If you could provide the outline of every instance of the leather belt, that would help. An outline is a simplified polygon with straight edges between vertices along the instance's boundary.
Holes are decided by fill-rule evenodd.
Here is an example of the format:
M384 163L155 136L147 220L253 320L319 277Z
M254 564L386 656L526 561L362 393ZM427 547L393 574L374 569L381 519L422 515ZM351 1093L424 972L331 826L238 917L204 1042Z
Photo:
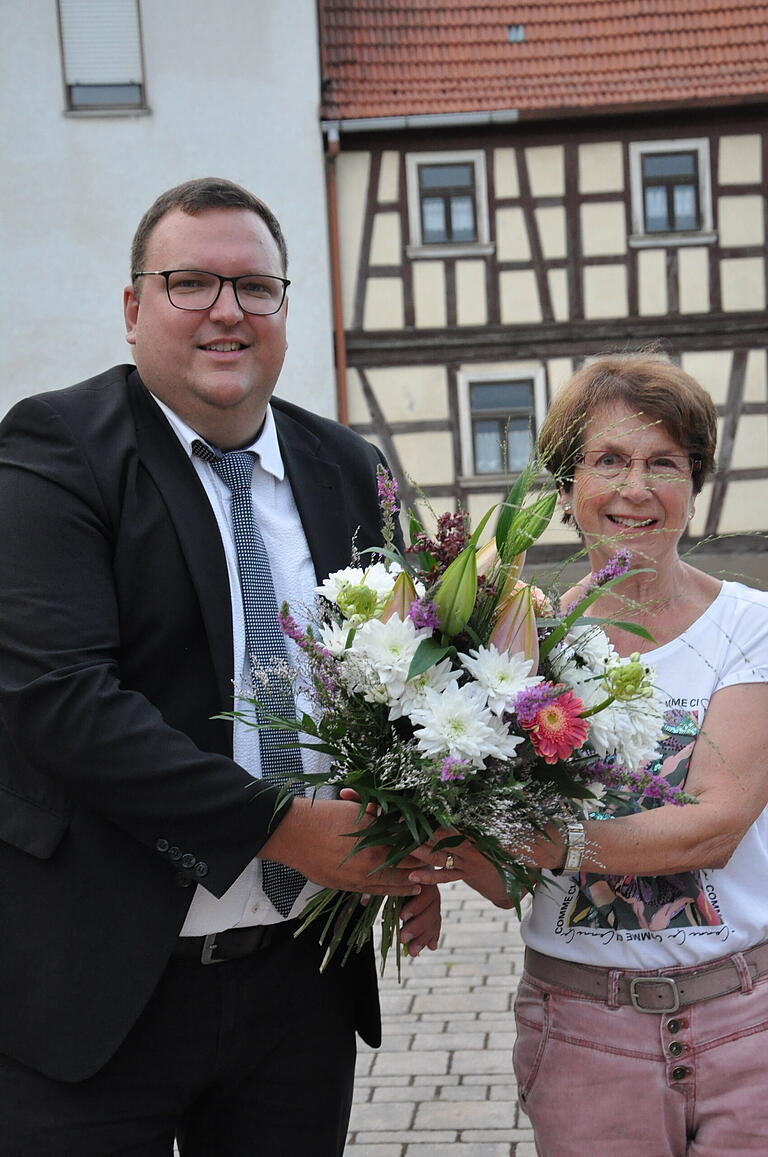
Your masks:
M300 924L299 919L270 924L238 928L196 937L179 937L171 955L178 957L195 958L203 964L217 963L246 957L293 937Z
M655 1014L670 1014L683 1007L749 988L750 982L768 974L768 940L742 952L699 966L647 972L614 970L549 957L527 947L523 965L532 978L611 1005L631 1005L639 1012Z

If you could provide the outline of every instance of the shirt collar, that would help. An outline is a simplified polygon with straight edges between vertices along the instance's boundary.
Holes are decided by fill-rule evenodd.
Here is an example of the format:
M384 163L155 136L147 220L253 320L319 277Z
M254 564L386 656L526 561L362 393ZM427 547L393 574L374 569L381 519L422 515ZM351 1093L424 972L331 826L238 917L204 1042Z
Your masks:
M259 459L261 467L279 481L285 479L285 468L279 446L275 421L271 405L268 404L264 422L257 438L250 445L240 448L252 451ZM193 456L192 443L203 437L193 429L166 404L150 391L151 396L168 420L172 428L189 455Z

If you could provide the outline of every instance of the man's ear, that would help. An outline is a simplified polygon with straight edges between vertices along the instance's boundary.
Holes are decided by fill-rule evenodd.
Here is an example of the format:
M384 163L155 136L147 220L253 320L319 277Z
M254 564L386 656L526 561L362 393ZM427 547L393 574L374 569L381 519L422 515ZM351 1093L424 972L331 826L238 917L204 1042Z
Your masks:
M123 300L124 316L126 328L126 342L131 345L136 345L136 336L135 332L138 317L139 305L139 301L135 293L133 286L129 285L124 288L123 295Z

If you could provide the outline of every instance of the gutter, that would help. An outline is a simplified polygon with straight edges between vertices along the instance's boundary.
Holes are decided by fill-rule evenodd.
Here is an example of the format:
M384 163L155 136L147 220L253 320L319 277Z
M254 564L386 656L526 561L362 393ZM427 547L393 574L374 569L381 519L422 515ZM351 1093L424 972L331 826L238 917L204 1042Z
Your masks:
M344 132L394 131L406 129L432 129L512 123L519 120L519 110L515 108L506 109L460 113L406 115L396 116L321 120L321 128L330 140L338 141L339 133Z

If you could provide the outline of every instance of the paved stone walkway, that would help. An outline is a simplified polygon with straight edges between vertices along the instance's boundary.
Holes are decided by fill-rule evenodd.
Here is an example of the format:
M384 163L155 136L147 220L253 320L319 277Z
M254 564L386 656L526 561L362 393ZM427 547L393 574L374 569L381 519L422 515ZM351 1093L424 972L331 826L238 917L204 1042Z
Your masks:
M404 962L400 986L391 959L381 987L384 1043L378 1051L361 1044L346 1157L536 1157L529 1120L518 1110L511 1058L514 1036L513 997L522 968L523 950L515 914L495 908L460 882L443 888L443 932L440 950Z

